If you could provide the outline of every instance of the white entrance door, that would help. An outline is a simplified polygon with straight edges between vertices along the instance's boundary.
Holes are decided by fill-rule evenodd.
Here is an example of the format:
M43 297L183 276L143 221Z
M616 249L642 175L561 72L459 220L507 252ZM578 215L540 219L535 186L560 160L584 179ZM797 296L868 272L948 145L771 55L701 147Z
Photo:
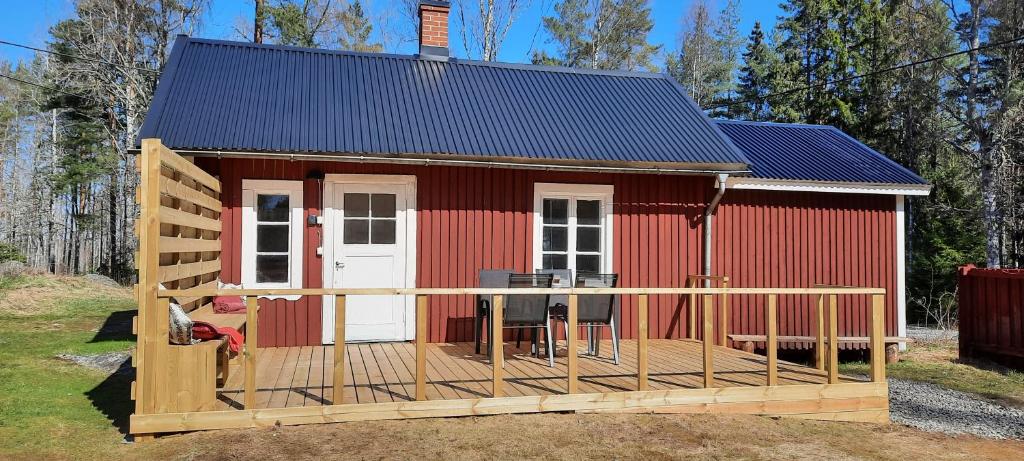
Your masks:
M408 184L361 182L337 182L331 187L325 232L329 233L330 251L324 254L325 273L329 271L330 285L336 288L403 288L412 286L410 266L413 258L409 257L411 232L408 225L414 214ZM412 303L409 296L348 296L346 300L346 341L390 341L410 339L407 326L415 324L411 319ZM333 298L324 304L324 343L333 343Z

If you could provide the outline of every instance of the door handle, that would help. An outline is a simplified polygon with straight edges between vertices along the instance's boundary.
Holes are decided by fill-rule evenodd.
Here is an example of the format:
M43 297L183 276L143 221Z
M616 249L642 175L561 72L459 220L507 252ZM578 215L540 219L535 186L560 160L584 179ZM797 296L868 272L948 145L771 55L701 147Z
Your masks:
M335 268L337 269L341 269L345 267L345 266L344 262L338 261L336 261L335 264Z

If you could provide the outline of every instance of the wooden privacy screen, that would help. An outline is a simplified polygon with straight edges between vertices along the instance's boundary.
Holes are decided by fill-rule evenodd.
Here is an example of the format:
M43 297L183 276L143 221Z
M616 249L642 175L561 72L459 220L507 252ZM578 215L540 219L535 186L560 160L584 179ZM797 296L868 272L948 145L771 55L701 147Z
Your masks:
M991 359L1012 366L1024 369L1024 270L1002 269L983 269L968 265L960 268L958 276L959 330L959 349L962 357Z
M141 180L136 196L141 212L136 224L136 232L139 239L139 251L135 258L139 276L136 288L139 312L134 326L138 345L133 361L136 368L136 380L132 387L137 414L148 414L201 407L215 397L215 387L198 385L217 378L204 370L212 370L215 376L216 342L193 346L171 346L168 339L169 326L167 300L158 303L157 292L159 283L169 289L216 288L221 266L220 256L221 208L219 181L161 144L158 139L143 139L140 158L138 162ZM212 311L211 298L195 296L175 299L194 317L206 310Z

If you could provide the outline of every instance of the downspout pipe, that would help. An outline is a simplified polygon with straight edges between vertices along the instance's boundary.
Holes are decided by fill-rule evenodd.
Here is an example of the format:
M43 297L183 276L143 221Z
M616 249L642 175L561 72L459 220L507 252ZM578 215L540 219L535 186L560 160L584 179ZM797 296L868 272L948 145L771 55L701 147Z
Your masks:
M704 275L710 276L712 268L712 248L713 226L713 216L720 202L726 191L726 185L729 174L718 174L718 189L716 195L714 196L705 210L703 217L704 231L703 238L704 249L703 247L704 259ZM705 280L705 287L711 287L711 279Z

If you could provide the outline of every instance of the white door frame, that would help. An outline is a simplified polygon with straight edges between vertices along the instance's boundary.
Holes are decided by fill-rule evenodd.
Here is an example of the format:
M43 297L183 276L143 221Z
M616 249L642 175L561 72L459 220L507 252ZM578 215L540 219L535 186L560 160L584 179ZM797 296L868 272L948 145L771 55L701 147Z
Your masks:
M406 242L405 246L406 276L406 287L416 287L416 252L417 231L416 176L412 175L339 174L327 174L325 178L321 213L323 217L323 254L322 258L323 287L334 287L334 239L335 233L333 218L335 187L341 184L362 184L393 185L405 187L406 198ZM335 296L324 296L322 303L322 343L334 344ZM404 296L405 340L415 339L415 303L412 296Z

